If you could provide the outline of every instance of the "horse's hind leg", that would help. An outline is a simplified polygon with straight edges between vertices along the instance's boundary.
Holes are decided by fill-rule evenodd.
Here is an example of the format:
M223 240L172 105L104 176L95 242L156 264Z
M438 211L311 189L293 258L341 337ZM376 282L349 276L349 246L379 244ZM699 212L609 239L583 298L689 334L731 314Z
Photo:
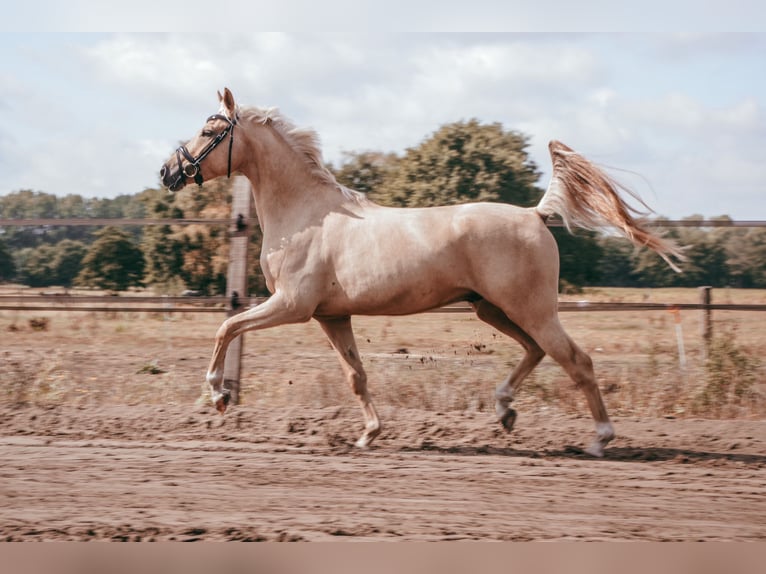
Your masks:
M501 309L485 300L481 300L473 305L478 318L519 342L525 350L525 355L505 380L496 388L495 395L496 402L495 406L498 419L505 429L510 432L513 427L516 417L516 412L510 406L516 392L522 382L540 362L546 354L541 348L527 333L511 320L507 316Z
M614 431L610 421L597 384L595 378L592 361L588 354L581 350L565 332L556 316L547 321L540 321L531 329L532 335L549 356L561 365L575 383L576 387L582 390L585 395L589 408L595 421L597 434L596 439L585 452L594 456L602 457L605 445L614 438Z
M358 447L365 448L376 438L381 431L381 427L378 416L370 397L367 387L367 377L364 371L354 338L350 317L344 317L333 319L322 319L318 321L329 339L338 356L346 378L360 403L365 422L365 430L356 443Z

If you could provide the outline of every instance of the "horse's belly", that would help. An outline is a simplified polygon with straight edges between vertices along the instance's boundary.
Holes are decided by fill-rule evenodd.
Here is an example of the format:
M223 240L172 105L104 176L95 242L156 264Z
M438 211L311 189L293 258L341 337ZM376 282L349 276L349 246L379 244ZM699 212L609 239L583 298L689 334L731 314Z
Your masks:
M344 283L341 278L333 285L324 301L318 306L315 314L319 316L361 315L398 315L413 314L442 306L452 302L471 298L472 291L460 285L458 281L445 277L443 273L425 274L416 277L379 275L357 276L355 280Z

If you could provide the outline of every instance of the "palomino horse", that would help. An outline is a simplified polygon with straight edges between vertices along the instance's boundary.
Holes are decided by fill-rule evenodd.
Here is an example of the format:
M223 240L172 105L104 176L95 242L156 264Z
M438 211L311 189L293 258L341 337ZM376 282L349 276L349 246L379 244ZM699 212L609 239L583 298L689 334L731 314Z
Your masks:
M297 128L274 109L239 108L229 90L225 88L218 113L210 117L197 135L175 153L161 169L162 183L174 192L192 180L198 183L237 171L247 176L252 184L255 206L263 234L261 264L271 296L267 301L226 320L219 328L207 374L213 404L224 414L230 397L223 383L224 358L229 343L244 332L315 319L326 333L339 358L344 374L360 402L366 426L356 446L367 447L382 430L350 324L352 315L400 315L417 313L462 300L471 303L478 317L517 341L527 352L495 392L497 419L510 432L517 416L510 404L522 381L547 354L557 361L584 393L596 425L596 439L586 452L598 457L615 434L595 380L591 359L564 332L557 315L559 261L556 243L544 221L557 212L567 224L590 228L613 226L635 244L653 249L675 268L672 258L683 260L679 247L644 230L631 216L632 209L618 195L616 183L581 156L557 140L548 144L553 163L552 181L536 208L522 208L506 204L475 203L431 208L392 208L375 204L360 193L341 186L323 164L315 131Z

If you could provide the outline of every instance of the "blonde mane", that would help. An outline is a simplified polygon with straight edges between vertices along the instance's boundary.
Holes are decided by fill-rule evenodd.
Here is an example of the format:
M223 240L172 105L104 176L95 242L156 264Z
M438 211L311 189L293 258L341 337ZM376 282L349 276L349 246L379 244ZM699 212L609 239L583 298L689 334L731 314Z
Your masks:
M296 126L275 107L266 108L248 107L239 111L240 121L251 121L271 126L299 156L303 158L313 175L319 182L332 187L340 192L348 199L360 201L365 199L365 195L359 192L350 189L339 183L333 174L324 164L320 147L318 134L312 128L301 128Z

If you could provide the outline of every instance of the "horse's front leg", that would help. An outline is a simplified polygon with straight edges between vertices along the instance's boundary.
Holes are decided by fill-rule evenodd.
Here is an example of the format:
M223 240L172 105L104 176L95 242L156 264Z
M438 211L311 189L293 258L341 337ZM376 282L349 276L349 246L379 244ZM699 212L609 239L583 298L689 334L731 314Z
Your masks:
M206 378L210 388L212 402L221 414L225 412L230 400L230 390L223 388L224 364L226 352L231 342L238 336L247 331L265 329L283 324L305 322L311 318L313 309L297 306L293 300L276 293L266 301L255 307L229 318L221 325L216 334L214 349L208 369Z

